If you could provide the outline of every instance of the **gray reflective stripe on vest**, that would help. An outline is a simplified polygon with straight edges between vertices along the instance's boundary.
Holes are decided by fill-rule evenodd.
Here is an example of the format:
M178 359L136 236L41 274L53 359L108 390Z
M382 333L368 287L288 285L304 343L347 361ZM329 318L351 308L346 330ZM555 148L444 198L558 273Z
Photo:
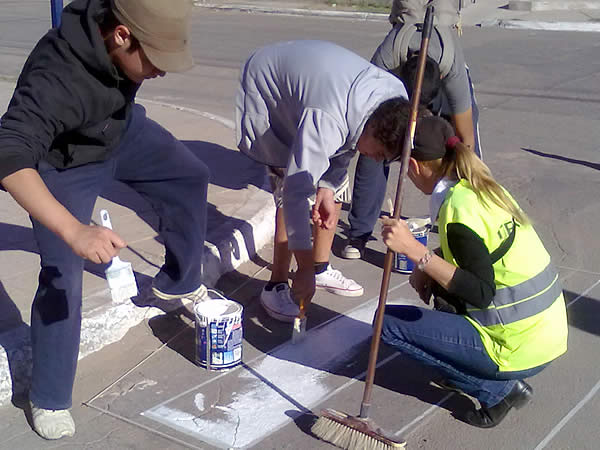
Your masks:
M399 29L394 39L393 53L394 61L394 68L405 64L409 56L409 45L414 35L418 30L418 26L422 25L415 22L405 22ZM445 78L449 73L454 62L454 54L455 50L453 36L451 35L452 31L448 28L443 26L437 26L433 29L439 34L441 45L441 60L438 62L441 78Z
M469 316L483 326L488 326L512 323L535 315L544 311L554 303L563 290L558 280L558 275L550 263L543 271L534 277L518 285L497 290L493 301L493 305L485 309L468 309L467 312Z

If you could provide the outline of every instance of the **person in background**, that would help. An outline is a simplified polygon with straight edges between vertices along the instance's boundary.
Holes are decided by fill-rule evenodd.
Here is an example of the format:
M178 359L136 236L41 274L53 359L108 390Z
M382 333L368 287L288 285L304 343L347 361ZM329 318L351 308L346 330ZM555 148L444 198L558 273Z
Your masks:
M236 103L237 144L241 152L254 160L264 164L271 179L277 208L272 271L270 279L260 294L261 304L268 314L278 320L292 322L299 312L298 301L311 302L316 287L344 296L363 295L363 288L330 265L329 258L342 203L347 198L349 184L347 170L349 162L356 152L378 162L390 159L398 152L398 141L382 142L377 133L382 126L393 126L408 119L408 105L404 86L398 78L374 66L359 56L333 43L307 40L276 43L257 50L243 65ZM292 252L298 266L290 292L288 281ZM309 200L315 196L311 212ZM315 226L311 230L311 216Z
M478 128L478 109L469 72L457 32L460 28L459 17L455 6L447 0L435 0L434 5L434 24L427 52L428 60L437 63L440 80L439 89L432 92L422 91L423 102L436 114L443 116L452 122L457 136L481 158L481 152ZM418 54L421 44L422 26L427 0L394 0L389 18L392 28L374 53L370 62L397 75L403 80L410 97L416 75ZM349 223L348 238L341 255L345 259L360 259L377 221L385 198L389 168L384 165L360 156L356 168L352 197L352 203L348 218Z
M146 117L144 108L135 103L136 92L145 80L190 69L193 63L189 47L189 20L192 4L186 0L74 0L63 10L61 27L49 31L35 46L23 68L10 103L0 123L0 183L30 215L41 259L39 283L31 311L32 380L29 396L34 430L44 439L57 439L75 434L75 425L70 412L80 342L83 260L107 264L127 244L118 234L107 228L89 225L97 197L112 180L119 180L134 189L151 203L160 218L159 232L166 247L165 263L154 279L152 293L162 299L203 299L207 290L202 281L202 256L206 226L206 199L209 174L206 165L162 127Z
M526 215L507 191L495 181L487 166L455 135L452 126L441 117L428 117L419 119L407 174L419 190L430 196L430 217L438 222L441 246L439 253L434 253L415 239L403 220L383 219L383 241L391 250L405 254L417 267L410 276L410 283L425 303L431 302L432 290L455 308L456 314L418 307L394 305L386 307L381 340L395 349L440 372L444 378L439 385L463 392L477 399L482 407L464 412L463 420L474 426L488 428L499 424L512 407L523 407L532 397L533 389L523 380L538 373L566 351L568 328L565 303L559 279L548 254Z

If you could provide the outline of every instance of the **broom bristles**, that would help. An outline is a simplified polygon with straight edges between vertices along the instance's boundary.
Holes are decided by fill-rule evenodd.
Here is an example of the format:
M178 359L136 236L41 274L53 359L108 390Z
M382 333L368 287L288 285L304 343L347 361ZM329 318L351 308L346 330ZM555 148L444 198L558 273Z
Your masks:
M312 433L321 439L341 448L348 450L391 450L405 447L406 442L387 436L368 419L360 419L335 410L328 409L321 412L322 414L311 428Z

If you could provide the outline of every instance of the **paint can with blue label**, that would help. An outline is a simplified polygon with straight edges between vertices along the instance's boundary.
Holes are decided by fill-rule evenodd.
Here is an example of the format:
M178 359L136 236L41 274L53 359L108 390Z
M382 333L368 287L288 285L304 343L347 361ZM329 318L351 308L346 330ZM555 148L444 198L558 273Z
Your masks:
M407 223L415 239L425 246L427 246L430 223L429 218L411 218L406 220ZM399 273L410 274L413 272L415 265L406 255L399 253L394 253L394 270Z
M243 330L242 323L243 306L238 303L224 297L214 291L208 291L218 295L222 298L213 298L195 304L194 308L196 327L196 364L211 370L219 370L232 368L241 363L242 357Z

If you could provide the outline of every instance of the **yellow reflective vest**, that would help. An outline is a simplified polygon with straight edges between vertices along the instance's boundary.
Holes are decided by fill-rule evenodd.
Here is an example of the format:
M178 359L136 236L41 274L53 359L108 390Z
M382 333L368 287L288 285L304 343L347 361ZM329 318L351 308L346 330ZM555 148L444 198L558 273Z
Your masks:
M493 265L495 279L496 293L490 306L482 310L467 303L466 319L478 330L487 351L493 361L497 363L500 371L518 371L533 368L548 362L566 352L568 329L565 304L557 272L551 264L550 257L532 226L518 224L512 245L505 255ZM482 203L464 178L449 190L439 212L438 223L443 259L457 266L448 244L447 235L447 224L459 223L468 227L482 239L490 253L497 249L509 235L514 223L510 214L491 202Z

